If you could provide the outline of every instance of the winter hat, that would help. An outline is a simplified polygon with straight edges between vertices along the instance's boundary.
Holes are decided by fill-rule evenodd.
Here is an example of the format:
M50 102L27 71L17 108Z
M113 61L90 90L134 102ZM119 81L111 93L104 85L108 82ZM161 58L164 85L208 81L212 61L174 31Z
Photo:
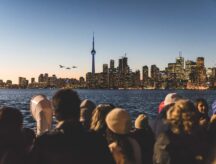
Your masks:
M176 102L178 100L182 98L181 96L176 93L171 93L167 94L167 96L165 97L164 104L165 106Z
M145 114L141 114L136 118L135 123L135 128L137 129L141 129L145 128L148 123L148 119L147 116L143 115Z
M36 120L37 124L37 135L38 135L46 131L51 129L52 123L53 110L52 110L51 106L51 102L47 99L45 95L37 95L33 97L30 102L30 110L34 119Z
M80 121L83 122L88 121L90 120L92 115L92 111L94 110L96 106L91 100L86 99L82 101L80 107Z
M125 110L121 108L115 108L110 112L109 112L106 118L106 123L108 128L113 132L117 134L128 134L130 132L131 128L131 119L129 113Z
M216 101L215 99L212 105L212 110L213 114L216 114Z

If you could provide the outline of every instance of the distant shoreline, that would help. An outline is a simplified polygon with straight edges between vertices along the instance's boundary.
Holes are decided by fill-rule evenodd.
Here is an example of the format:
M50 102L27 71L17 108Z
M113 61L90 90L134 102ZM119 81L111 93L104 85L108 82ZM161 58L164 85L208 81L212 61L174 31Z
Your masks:
M67 89L65 88L73 89L88 90L184 90L191 91L189 90L194 91L203 91L212 90L216 90L216 88L199 89L189 89L183 88L185 89L181 88L171 88L167 89L155 88L71 88L73 87L69 88L71 87L59 88L9 88L4 87L0 88L1 89L7 89L11 90L9 89L13 90L12 89L16 90L20 90L33 89L33 90L36 89L48 89L52 90L57 89Z

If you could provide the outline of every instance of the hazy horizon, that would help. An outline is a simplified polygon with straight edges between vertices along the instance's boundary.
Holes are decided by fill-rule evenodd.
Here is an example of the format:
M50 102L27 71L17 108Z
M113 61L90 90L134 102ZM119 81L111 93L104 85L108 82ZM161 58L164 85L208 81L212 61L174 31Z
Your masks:
M205 65L208 67L216 66L216 61L215 57L216 49L216 1L214 0L145 0L93 0L89 1L85 0L16 0L0 0L0 69L0 79L5 80L11 80L17 84L19 76L29 79L33 77L37 78L40 73L45 73L54 74L59 77L77 78L81 76L85 77L86 72L91 72L91 59L92 37L93 31L95 34L95 47L96 53L95 57L96 67L96 72L101 72L103 63L109 64L110 59L115 59L115 66L118 66L118 59L126 53L128 58L128 63L132 70L141 70L142 66L156 64L160 69L164 69L168 63L173 63L181 50L184 60L196 60L196 57L205 57ZM70 67L77 66L77 69L66 70L59 68L59 64Z

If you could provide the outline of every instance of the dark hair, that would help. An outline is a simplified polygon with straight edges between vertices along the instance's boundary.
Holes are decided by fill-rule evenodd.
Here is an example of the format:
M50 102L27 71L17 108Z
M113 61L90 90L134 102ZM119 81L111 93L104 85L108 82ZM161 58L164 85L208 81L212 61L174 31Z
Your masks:
M52 105L55 112L56 119L60 121L63 120L73 119L74 120L79 121L80 113L80 105L81 101L77 93L77 92L74 91L70 89L63 89L56 92L52 99Z
M199 103L203 103L207 110L208 112L209 107L208 109L208 104L206 100L202 98L199 98L195 100L194 104L196 109L198 109L198 105Z
M11 107L1 107L0 110L0 128L7 128L9 130L21 130L22 125L23 123L23 117L22 113L18 109Z

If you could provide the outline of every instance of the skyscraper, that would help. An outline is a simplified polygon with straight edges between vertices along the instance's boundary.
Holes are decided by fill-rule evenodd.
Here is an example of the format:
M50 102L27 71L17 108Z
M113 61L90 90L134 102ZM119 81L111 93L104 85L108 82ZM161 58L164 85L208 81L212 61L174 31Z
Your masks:
M114 60L111 59L110 62L110 69L113 70L115 68L114 64Z
M92 47L93 45L91 53L92 57L92 75L96 74L95 73L95 57L94 57L96 53L95 49L94 48L94 33L93 36L93 41L92 45L93 43Z
M148 66L143 66L142 70L143 78L143 82L147 82L148 78L149 78L148 73Z

